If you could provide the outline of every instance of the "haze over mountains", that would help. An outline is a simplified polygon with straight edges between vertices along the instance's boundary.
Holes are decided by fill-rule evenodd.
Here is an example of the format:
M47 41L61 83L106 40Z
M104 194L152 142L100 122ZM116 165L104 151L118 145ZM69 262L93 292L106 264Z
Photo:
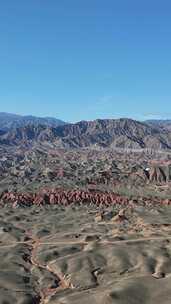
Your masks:
M163 129L166 129L171 130L171 120L169 119L163 120L157 119L159 120L152 119L154 120L147 120L146 122L151 125L157 126Z
M39 118L32 116L21 116L13 114L0 113L0 144L7 145L12 145L31 144L49 142L57 147L74 148L83 148L87 147L96 148L115 148L138 149L158 149L171 150L171 121L152 120L144 122L141 122L127 118L115 119L99 119L92 121L83 121L73 124L66 123L56 118Z
M49 126L52 126L57 127L55 126L66 124L62 120L50 117L43 117L45 118L40 117L36 117L31 115L23 116L15 114L0 112L0 129L2 130L6 130L12 128L23 127L27 125L33 124L35 126L41 124Z

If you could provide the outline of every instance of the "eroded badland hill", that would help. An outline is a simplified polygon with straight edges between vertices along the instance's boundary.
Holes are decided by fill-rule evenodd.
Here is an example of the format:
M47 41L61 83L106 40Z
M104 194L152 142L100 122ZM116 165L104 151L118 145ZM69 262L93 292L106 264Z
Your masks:
M101 120L56 126L36 123L2 128L0 134L0 304L81 304L95 303L102 304L171 304L171 163L171 133L168 124L150 122L142 123L127 119L118 120Z

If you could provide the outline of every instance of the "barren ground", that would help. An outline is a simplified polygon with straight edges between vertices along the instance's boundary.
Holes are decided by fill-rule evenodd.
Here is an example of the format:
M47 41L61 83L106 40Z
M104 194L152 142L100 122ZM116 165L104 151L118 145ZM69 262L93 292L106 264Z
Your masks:
M0 216L0 304L29 304L33 303L66 304L87 304L91 303L106 304L171 304L171 206L147 207L138 207L121 210L117 205L103 211L103 215L97 207L81 206L70 207L50 206L38 207L34 206L29 208L18 208L14 209L6 207L1 209Z

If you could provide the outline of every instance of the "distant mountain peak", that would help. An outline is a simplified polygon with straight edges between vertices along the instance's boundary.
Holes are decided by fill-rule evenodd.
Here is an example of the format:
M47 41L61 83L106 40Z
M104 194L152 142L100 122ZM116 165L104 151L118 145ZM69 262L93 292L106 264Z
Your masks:
M36 126L40 124L48 126L56 127L60 125L64 125L65 123L64 121L51 117L37 117L32 115L28 115L24 116L16 114L1 112L0 113L0 129L3 130L8 130L12 128L23 127L30 124L36 125Z

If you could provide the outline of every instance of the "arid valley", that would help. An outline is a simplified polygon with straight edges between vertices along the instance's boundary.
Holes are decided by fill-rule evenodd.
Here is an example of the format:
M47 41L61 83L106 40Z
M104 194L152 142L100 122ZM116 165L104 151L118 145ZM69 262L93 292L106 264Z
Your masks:
M19 126L1 127L0 146L0 290L0 304L7 304L71 304L89 303L108 304L171 304L171 204L171 152L169 141L171 135L169 122L166 126L157 125L153 126L149 123L140 123L135 121L122 119L117 121L97 121L87 124L51 126L29 124L25 126Z
M0 304L171 304L171 43L171 1L145 0L141 1L133 0L116 1L112 0L28 0L0 0Z

